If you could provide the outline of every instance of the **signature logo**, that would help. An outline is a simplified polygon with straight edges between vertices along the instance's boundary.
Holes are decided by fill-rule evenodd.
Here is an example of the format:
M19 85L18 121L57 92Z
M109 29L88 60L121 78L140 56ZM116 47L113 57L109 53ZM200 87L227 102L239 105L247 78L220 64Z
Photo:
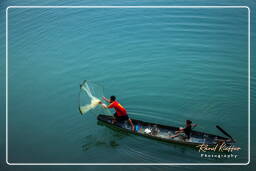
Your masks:
M217 144L213 146L209 146L208 144L202 144L195 147L199 148L199 152L206 152L210 151L217 152L232 152L241 150L241 148L240 147L236 147L233 145L228 145L224 142L220 143L222 144Z

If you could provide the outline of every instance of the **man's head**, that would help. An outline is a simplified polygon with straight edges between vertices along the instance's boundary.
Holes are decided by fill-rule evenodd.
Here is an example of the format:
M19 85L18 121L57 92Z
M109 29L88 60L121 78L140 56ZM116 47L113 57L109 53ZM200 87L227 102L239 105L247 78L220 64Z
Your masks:
M188 125L192 124L192 121L190 120L186 120L186 124Z
M110 101L111 103L115 101L116 99L116 97L115 96L111 96L110 99Z

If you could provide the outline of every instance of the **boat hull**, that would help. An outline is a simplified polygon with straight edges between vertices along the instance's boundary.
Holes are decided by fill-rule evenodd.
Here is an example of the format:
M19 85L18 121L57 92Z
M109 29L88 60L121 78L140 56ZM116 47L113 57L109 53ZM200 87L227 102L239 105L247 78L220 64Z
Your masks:
M206 133L202 132L194 131L191 132L191 136L188 140L185 136L180 136L173 138L169 137L175 134L175 130L176 131L180 129L177 127L163 125L152 123L142 121L134 119L131 119L134 125L135 129L136 130L132 131L131 128L130 124L126 121L122 123L117 122L113 123L113 119L115 119L111 116L99 114L97 118L99 121L112 128L114 128L127 132L137 135L142 136L153 139L170 143L180 144L187 145L195 147L199 145L206 144L210 146L216 145L216 144L224 142L226 142L230 139L216 135ZM150 133L145 130L151 130L151 132ZM226 143L229 144L231 143Z

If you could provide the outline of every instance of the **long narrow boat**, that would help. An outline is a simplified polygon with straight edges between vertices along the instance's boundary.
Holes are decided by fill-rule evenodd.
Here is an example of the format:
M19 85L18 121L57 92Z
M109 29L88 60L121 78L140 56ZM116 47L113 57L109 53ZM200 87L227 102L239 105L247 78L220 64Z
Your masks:
M169 137L175 134L175 130L176 131L180 129L178 127L168 126L152 123L142 121L134 119L132 119L135 129L134 131L131 130L131 126L130 125L127 121L123 123L115 122L113 124L113 117L108 115L104 115L100 114L97 118L98 120L108 126L122 130L133 134L142 136L154 139L171 143L182 144L192 146L196 146L204 144L211 146L225 142L228 146L234 143L234 141L229 138L227 138L216 135L206 133L192 130L190 138L188 139L184 136L180 136L173 138Z

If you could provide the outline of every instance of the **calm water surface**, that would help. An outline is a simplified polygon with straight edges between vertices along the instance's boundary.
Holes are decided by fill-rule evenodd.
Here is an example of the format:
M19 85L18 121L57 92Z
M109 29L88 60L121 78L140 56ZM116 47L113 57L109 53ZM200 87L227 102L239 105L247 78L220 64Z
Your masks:
M233 162L245 164L248 160L248 13L247 8L225 9L51 9L18 9L12 8L8 10L9 22L9 54L8 58L9 66L8 78L9 82L8 110L9 146L9 162L20 163L75 163L122 163L126 162L139 163L204 163L208 162L219 163ZM183 146L164 143L112 130L97 123L96 115L92 113L82 116L78 112L79 85L85 79L92 80L104 86L105 96L116 95L121 104L127 108L130 117L146 121L175 126L183 126L185 120L189 119L198 124L196 130L221 135L214 125L220 125L237 140L237 144L242 150L235 153L240 156L236 159L224 159L202 158L197 150Z

